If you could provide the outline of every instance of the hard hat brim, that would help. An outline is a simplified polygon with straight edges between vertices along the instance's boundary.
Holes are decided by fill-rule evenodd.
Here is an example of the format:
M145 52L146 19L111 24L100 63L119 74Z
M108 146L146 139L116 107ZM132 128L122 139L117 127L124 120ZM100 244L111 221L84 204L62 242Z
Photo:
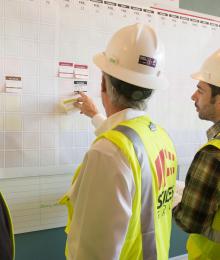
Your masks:
M219 79L218 81L213 81L213 79L207 77L208 73L207 75L204 75L204 73L198 72L196 73L191 74L191 78L196 79L194 80L202 81L215 86L218 87L220 87L220 83Z
M206 81L206 80L202 75L200 72L196 72L196 73L191 74L191 78L197 80L202 81Z
M101 69L104 72L116 78L126 82L143 88L152 89L164 89L168 87L169 83L167 79L162 73L157 77L154 76L156 75L147 75L123 68L119 65L116 63L112 63L108 61L104 53L100 53L98 54L97 54L93 57L93 61L97 67Z

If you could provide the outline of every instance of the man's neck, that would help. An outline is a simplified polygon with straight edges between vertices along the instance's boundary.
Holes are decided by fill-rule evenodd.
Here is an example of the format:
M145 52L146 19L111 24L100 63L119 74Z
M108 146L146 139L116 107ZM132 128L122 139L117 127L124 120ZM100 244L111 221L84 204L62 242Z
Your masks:
M107 118L108 117L110 117L112 115L125 109L125 108L113 106L111 106L108 111L106 111Z

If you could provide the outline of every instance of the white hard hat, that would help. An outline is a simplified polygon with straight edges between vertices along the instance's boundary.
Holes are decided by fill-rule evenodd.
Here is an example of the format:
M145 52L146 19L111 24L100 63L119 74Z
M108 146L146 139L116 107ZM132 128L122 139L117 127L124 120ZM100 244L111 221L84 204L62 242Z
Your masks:
M104 72L116 78L126 82L143 88L153 89L164 88L169 84L163 74L164 56L164 49L153 28L144 24L135 24L124 27L114 34L108 44L105 52L95 55L93 59L94 63Z
M206 59L201 68L200 71L191 75L192 78L201 81L203 81L210 84L220 87L220 49L218 49L218 50L211 55L211 56Z

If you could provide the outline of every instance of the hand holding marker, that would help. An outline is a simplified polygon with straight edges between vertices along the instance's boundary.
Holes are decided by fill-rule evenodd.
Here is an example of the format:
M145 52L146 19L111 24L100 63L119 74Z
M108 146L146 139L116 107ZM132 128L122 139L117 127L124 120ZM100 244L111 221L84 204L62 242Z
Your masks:
M81 96L77 98L76 97L76 102L74 102L74 106L80 109L80 113L85 115L91 118L97 114L99 113L97 108L92 99L88 96L82 92L79 92L77 93Z
M80 95L78 96L72 97L68 99L61 100L61 105L62 107L65 111L66 112L73 110L74 108L75 107L79 109L81 114L85 114L87 116L92 118L92 117L98 113L98 110L92 99L88 96L82 92L78 92L76 93Z

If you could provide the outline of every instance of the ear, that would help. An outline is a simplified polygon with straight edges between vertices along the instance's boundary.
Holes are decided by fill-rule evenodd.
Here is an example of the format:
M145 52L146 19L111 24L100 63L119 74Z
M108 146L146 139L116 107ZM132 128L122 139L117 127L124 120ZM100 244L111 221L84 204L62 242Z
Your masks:
M220 106L220 94L219 94L215 96L215 103Z

